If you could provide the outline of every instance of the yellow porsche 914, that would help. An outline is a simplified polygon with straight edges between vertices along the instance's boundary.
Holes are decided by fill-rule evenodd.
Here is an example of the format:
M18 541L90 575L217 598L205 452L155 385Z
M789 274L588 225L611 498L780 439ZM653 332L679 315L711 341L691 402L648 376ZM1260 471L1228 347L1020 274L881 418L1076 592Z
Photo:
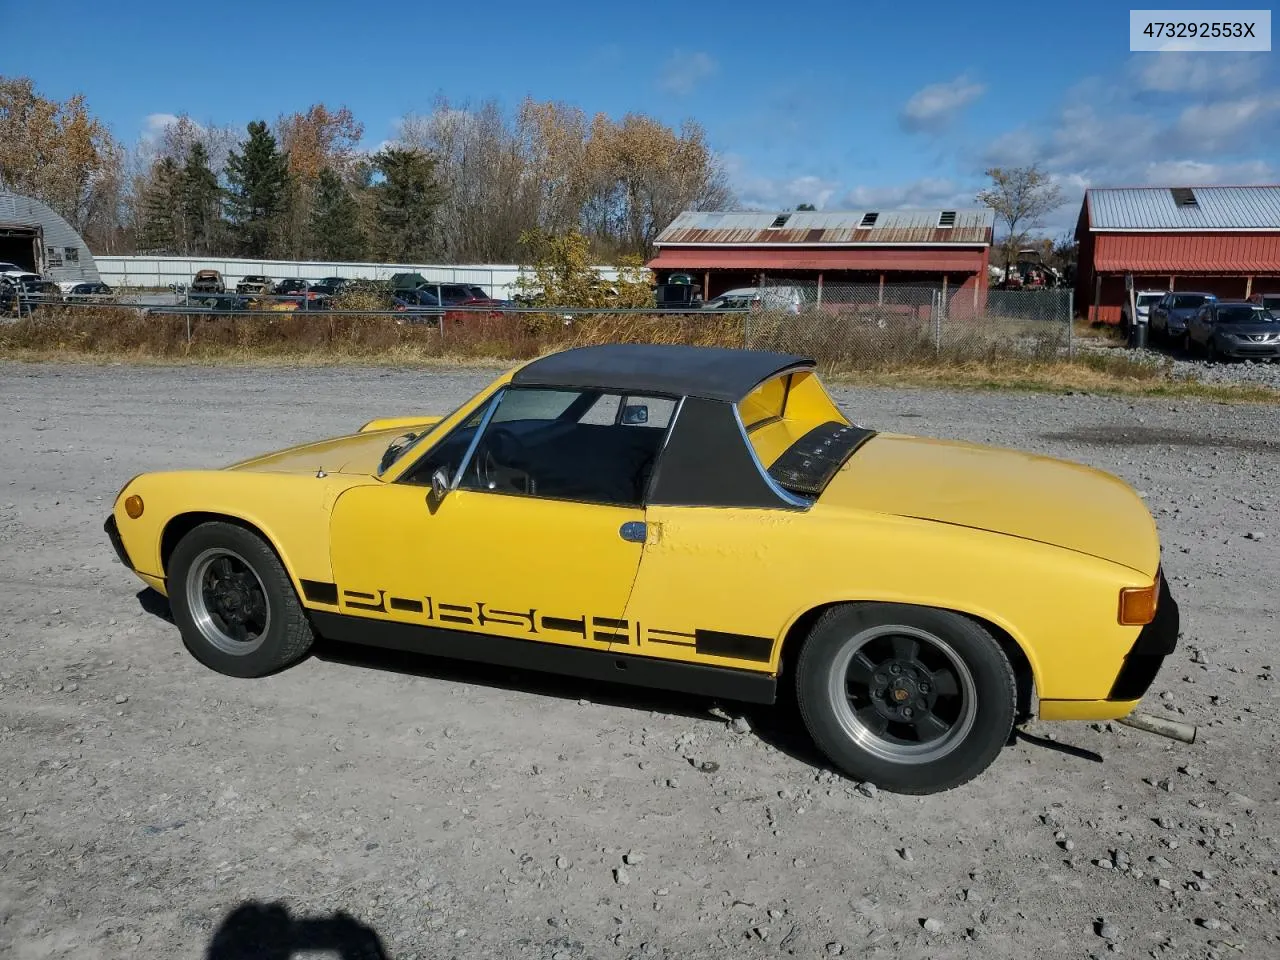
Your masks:
M236 678L266 675L305 657L315 636L759 703L774 703L781 684L791 685L812 739L840 771L890 790L924 794L957 786L985 770L1024 719L1103 720L1124 717L1136 706L1177 641L1179 613L1161 572L1157 529L1141 498L1120 479L1081 465L1005 449L879 432L852 423L832 401L807 357L768 352L680 346L612 345L572 349L534 360L507 374L450 414L371 421L354 434L272 453L221 469L147 473L130 480L119 493L105 530L125 566L168 598L185 646L202 664Z

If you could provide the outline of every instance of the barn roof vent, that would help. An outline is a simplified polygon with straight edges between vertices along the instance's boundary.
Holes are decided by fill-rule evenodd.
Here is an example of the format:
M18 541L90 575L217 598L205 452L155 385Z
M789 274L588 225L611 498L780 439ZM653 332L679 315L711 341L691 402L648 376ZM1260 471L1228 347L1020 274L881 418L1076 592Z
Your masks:
M954 228L957 214L955 210L945 210L940 213L937 225L940 228Z
M770 229L779 229L785 226L790 216L789 212L776 216L770 226Z
M868 229L875 226L878 216L878 212L869 212L864 214L859 225L859 229Z
M1199 205L1192 189L1184 187L1185 188L1171 188L1172 197L1176 206L1181 207L1195 207Z

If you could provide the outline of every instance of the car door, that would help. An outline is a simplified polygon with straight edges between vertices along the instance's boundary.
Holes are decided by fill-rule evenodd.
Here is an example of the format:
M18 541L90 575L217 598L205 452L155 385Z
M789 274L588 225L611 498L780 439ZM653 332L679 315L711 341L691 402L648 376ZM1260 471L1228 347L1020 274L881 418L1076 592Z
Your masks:
M350 615L602 650L629 643L632 631L623 617L639 564L644 537L644 459L652 461L665 430L622 420L624 410L645 406L619 396L582 390L506 389L423 455L395 482L357 487L339 496L331 519L331 552L340 611Z
M1167 294L1151 306L1150 315L1150 326L1152 334L1163 333L1165 329L1166 315L1171 294Z

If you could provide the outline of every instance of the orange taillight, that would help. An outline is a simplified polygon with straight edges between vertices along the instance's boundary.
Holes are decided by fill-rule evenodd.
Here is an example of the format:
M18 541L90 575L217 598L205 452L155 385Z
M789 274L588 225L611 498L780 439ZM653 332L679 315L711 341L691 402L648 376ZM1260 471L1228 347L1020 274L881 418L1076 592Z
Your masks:
M133 519L139 518L143 514L144 506L141 496L131 495L124 502L125 511L128 516Z
M1146 625L1154 619L1157 607L1160 583L1160 578L1159 574L1150 586L1139 588L1125 588L1120 591L1118 618L1119 623L1123 625Z

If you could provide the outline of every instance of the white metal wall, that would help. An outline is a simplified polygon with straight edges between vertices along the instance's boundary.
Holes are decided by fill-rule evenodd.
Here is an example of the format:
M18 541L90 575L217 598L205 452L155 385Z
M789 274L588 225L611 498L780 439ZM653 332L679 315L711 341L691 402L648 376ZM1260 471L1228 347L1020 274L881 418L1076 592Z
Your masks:
M301 278L313 280L329 276L372 279L389 279L394 273L417 272L430 281L471 283L481 285L495 298L508 299L518 292L514 282L520 274L519 265L456 265L356 263L179 257L120 256L97 256L96 262L103 281L112 286L163 288L173 283L189 284L199 269L218 269L229 288L247 275L265 275L274 279ZM597 267L604 279L614 280L618 274L615 268Z

